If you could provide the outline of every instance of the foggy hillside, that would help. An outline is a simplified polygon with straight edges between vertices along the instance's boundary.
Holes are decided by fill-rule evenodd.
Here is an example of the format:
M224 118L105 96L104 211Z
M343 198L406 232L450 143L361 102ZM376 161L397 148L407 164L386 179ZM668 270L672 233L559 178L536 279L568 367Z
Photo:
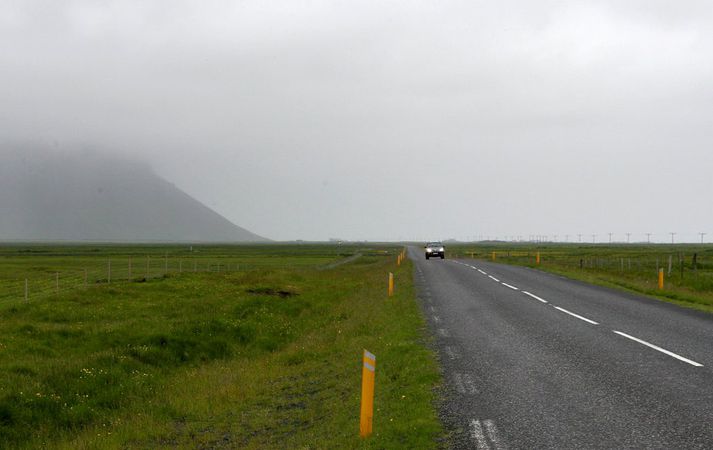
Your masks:
M87 152L61 153L30 151L9 151L1 149L0 156L0 241L19 240L31 241L40 240L134 242L143 241L226 242L267 240L236 225L158 176L148 166Z

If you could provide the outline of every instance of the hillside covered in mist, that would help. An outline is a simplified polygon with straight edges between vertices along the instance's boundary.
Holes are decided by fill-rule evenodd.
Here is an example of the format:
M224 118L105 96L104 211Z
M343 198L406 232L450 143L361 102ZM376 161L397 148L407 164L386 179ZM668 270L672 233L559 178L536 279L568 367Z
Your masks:
M236 225L157 175L146 165L88 152L64 153L0 148L0 241L88 241L111 242L232 242L267 241L261 237Z

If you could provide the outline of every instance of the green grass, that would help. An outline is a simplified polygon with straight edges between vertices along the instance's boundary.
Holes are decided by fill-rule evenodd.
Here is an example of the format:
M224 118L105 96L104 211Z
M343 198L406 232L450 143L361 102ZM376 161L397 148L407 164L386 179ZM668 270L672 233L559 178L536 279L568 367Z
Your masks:
M450 254L492 260L492 252L496 252L496 262L534 267L584 281L637 293L684 306L713 313L713 245L680 244L676 245L661 244L649 245L634 244L630 245L554 244L523 244L489 243L480 245L451 245L448 249ZM663 268L665 273L665 285L663 290L658 290L658 268ZM541 263L537 266L535 259L537 251L541 257ZM671 261L671 270L669 275L669 257Z
M191 246L161 245L59 245L55 246L19 244L0 246L0 300L24 298L26 282L29 297L34 298L53 293L82 288L86 285L107 284L111 282L131 280L138 281L163 277L167 274L190 272L246 271L265 267L276 268L322 267L361 251L359 247L351 245L244 245L240 246L210 245ZM380 251L366 248L366 251Z
M0 447L5 448L400 448L437 448L443 433L436 414L434 390L440 382L438 368L426 341L425 324L414 298L410 262L396 268L395 255L399 248L348 248L333 246L258 246L247 248L215 247L210 257L255 263L251 268L228 272L171 273L143 282L98 283L27 301L11 299L0 301ZM120 257L128 248L100 247L98 256L86 255L88 248L43 248L43 253L19 254L18 247L0 251L4 259L0 269L19 275L34 265L44 267L93 262L92 258ZM364 347L377 355L374 436L365 440L358 438L361 353ZM364 255L352 262L326 270L319 268L357 252ZM396 296L386 298L387 272L396 272ZM150 252L147 248L131 247L136 254Z

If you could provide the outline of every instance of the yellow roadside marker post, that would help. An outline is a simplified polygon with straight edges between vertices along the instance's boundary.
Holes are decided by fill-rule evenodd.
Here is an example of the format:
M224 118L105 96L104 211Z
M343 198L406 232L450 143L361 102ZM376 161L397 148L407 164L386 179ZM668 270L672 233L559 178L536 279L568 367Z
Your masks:
M664 272L663 268L660 268L658 274L658 289L660 290L664 289Z
M376 356L364 349L363 354L362 383L361 410L360 419L360 436L363 438L370 436L372 434L373 414L374 396Z
M496 252L493 251L492 254L492 261L495 261L496 259Z
M388 295L389 297L393 296L394 292L394 277L393 273L389 273L388 284Z
M539 250L536 254L536 264L539 265L540 263L540 254Z

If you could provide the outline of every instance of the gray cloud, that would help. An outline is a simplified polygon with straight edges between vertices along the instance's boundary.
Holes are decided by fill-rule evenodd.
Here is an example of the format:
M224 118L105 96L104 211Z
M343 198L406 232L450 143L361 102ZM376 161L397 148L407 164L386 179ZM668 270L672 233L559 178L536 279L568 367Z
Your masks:
M713 117L713 11L706 2L342 2L332 1L288 2L32 1L0 5L0 134L1 138L39 140L61 151L89 144L143 159L176 184L243 227L275 239L323 239L334 236L352 239L379 239L574 234L637 233L653 232L664 241L672 230L693 241L697 232L711 230L713 209L705 207L711 192Z

